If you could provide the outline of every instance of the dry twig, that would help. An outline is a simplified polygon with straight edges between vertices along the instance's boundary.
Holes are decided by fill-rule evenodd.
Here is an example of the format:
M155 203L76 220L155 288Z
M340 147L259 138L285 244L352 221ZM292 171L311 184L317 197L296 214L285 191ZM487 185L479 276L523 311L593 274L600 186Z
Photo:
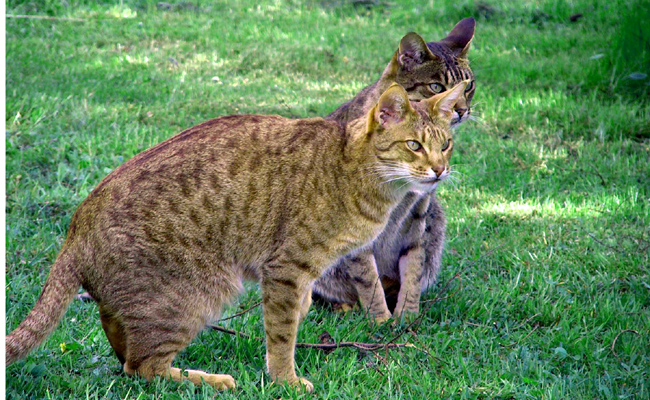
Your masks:
M410 343L374 343L352 342L341 342L329 344L327 343L323 344L301 343L296 343L296 348L314 348L324 350L330 350L345 347L351 347L366 351L371 351L384 349L401 348L416 348L416 346Z
M217 325L212 324L208 324L208 328L225 333L246 338L252 338L261 341L263 340L261 338L253 337L245 333L233 330L228 329Z
M594 241L603 246L613 251L617 252L621 254L627 254L627 252L626 251L610 245L602 241L595 237L595 235L589 232L588 234Z
M629 332L639 335L638 331L630 329L625 329L618 333L614 339L611 346L611 350L614 355L617 359L619 358L618 354L615 351L615 345L620 335L626 332Z
M296 343L296 348L312 348L324 350L330 350L347 347L351 347L366 351L371 351L383 349L404 348L417 348L416 346L410 343L375 343L353 342L341 342L337 343L324 343L320 344L308 343ZM242 332L233 330L218 325L210 324L207 326L211 329L236 336L263 341L263 339L258 337L252 336Z
M219 320L218 322L221 322L229 320L242 315L255 308L261 305L262 304L261 300L250 307L240 312L229 317L224 318Z

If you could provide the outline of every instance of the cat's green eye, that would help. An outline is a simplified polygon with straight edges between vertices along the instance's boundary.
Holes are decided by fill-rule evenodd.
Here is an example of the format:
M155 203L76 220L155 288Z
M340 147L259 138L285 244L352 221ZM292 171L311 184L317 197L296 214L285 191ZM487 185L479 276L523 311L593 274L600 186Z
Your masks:
M450 139L447 139L443 146L441 150L444 152L445 151L450 147L451 141Z
M433 93L440 93L444 91L445 91L445 87L442 85L438 83L433 83L429 85L430 88Z
M421 148L422 150L422 145L418 142L417 141L409 140L410 141L406 141L406 143L409 149L413 151L419 151Z
M466 87L464 91L466 93L472 90L474 86L474 81L471 81Z

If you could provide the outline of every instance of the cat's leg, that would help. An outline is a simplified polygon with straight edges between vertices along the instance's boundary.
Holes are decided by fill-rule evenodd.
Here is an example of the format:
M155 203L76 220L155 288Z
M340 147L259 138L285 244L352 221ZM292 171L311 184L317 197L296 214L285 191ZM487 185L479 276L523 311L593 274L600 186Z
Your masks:
M204 382L219 390L232 388L236 386L234 378L230 375L210 374L202 371L190 370L183 371L177 368L172 368L171 364L177 353L183 350L205 325L206 311L204 305L199 302L183 306L177 303L173 297L162 297L156 298L149 297L145 299L137 298L130 299L130 304L121 318L124 327L123 332L126 343L125 362L123 368L127 374L140 376L150 381L157 376L178 381L189 380L198 386Z
M300 320L299 322L302 322L306 316L312 303L312 287L308 287L310 288L305 292L304 296L301 301Z
M441 264L445 240L446 222L446 218L444 214L444 210L435 197L433 195L430 200L430 205L427 214L425 232L422 237L422 244L425 249L425 259L421 289L425 290L437 282L438 275L441 268Z
M420 246L409 249L407 253L401 256L398 263L401 284L393 314L397 318L404 316L410 319L417 315L419 311L419 303L421 295L420 281L422 276L422 268L425 258L424 249Z
M367 311L371 319L378 324L386 321L391 318L391 314L386 304L385 295L379 276L373 252L371 248L363 249L346 259L349 274L356 289L362 309Z
M236 387L235 379L231 375L211 374L202 371L192 370L182 370L170 366L177 353L186 347L190 340L180 337L173 339L159 339L162 332L149 328L145 330L127 330L127 348L126 361L123 367L125 373L142 377L149 381L158 376L176 381L188 380L197 385L207 383L219 391Z
M266 350L267 369L272 379L277 382L285 382L293 386L303 386L310 393L313 389L313 385L307 379L296 376L294 360L296 338L303 304L311 286L311 282L305 282L307 274L299 269L304 267L285 265L281 267L268 267L261 281L265 333L266 339Z
M133 368L129 362L124 364L124 369L125 373L142 377L149 381L158 376L170 379L179 382L188 380L198 386L204 383L208 384L218 390L223 390L237 387L233 377L229 375L217 374L211 374L197 370L182 370L178 368L171 367L171 363L177 352L170 353L172 354L164 353L157 354L146 359L137 368Z
M415 203L410 211L409 217L411 222L403 236L403 247L398 262L398 266L400 277L400 287L394 312L395 317L405 316L408 318L412 318L419 313L419 303L421 295L421 281L423 277L423 273L425 260L425 250L422 244L423 237L426 227L426 218L430 203L430 196L424 196Z
M108 339L111 346L114 350L121 364L124 365L125 361L126 347L126 338L123 324L115 315L115 314L107 310L105 306L100 305L99 310L102 327Z

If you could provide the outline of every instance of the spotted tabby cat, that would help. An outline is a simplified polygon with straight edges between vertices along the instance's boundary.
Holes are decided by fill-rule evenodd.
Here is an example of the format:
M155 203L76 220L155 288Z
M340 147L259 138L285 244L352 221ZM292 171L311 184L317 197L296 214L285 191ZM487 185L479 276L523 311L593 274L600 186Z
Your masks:
M446 221L442 208L433 194L422 196L410 192L393 212L385 229L374 243L373 247L340 260L314 284L314 295L333 302L352 303L360 302L362 307L377 323L391 318L391 308L395 317L416 315L419 311L420 294L436 281L440 266L444 241ZM326 118L343 123L361 115L369 109L384 89L394 81L405 87L411 100L422 100L442 92L465 79L470 80L463 95L456 104L452 122L453 127L469 119L471 102L475 88L473 74L469 66L467 55L474 33L475 23L474 18L467 18L460 21L445 38L438 42L425 43L421 37L414 33L407 34L401 41L399 47L378 81L362 90L354 99L344 104ZM451 172L446 162L435 174L445 177ZM453 149L453 140L449 139L442 151L450 156Z
M344 125L320 119L291 120L275 116L240 115L220 118L195 126L132 158L107 176L82 203L72 217L66 239L34 307L23 322L6 338L7 365L26 355L52 332L81 285L98 303L102 326L126 373L152 379L157 376L208 384L220 389L235 387L234 377L171 367L175 357L209 321L218 318L221 308L242 290L242 279L259 280L262 291L267 367L272 379L313 390L313 384L295 374L294 350L298 326L311 304L311 288L315 279L340 257L373 240L383 230L391 212L409 190L427 191L445 177L438 173L447 164L452 110L467 85L466 81L426 101L410 103L403 88L396 84L387 89L367 114Z

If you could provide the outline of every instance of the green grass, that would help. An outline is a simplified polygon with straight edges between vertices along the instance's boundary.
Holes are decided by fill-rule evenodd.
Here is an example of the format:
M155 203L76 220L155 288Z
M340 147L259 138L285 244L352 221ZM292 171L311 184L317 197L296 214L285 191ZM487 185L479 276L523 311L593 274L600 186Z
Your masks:
M440 39L461 17L476 16L477 30L470 56L477 81L474 113L482 118L458 128L453 162L463 175L459 182L444 186L439 195L449 218L447 249L440 284L424 300L449 295L445 300L427 303L416 336L409 332L400 337L429 353L409 348L377 353L340 349L327 354L311 349L296 350L297 369L315 384L314 398L605 399L650 399L650 78L628 79L635 72L648 75L648 8L643 1L533 0L505 3L496 1L378 2L373 6L354 6L345 1L219 1L190 1L166 10L149 1L10 1L7 14L34 14L83 19L83 21L7 19L6 134L7 332L16 327L35 302L76 207L108 172L142 150L206 119L234 113L274 113L295 117L323 116L377 78L403 35L412 29L428 39ZM177 366L233 375L240 387L230 393L160 380L150 383L124 376L101 329L95 304L74 302L53 335L29 357L6 369L7 397L19 399L252 398L312 398L283 387L270 385L264 371L264 346L256 340L206 330L175 360ZM387 341L403 328L392 326L372 327L360 313L344 316L316 306L300 329L299 342L316 342L324 330L338 340L374 342ZM223 324L258 338L263 334L260 308ZM254 286L227 315L254 303L260 296ZM585 15L575 23L568 20L576 12Z

